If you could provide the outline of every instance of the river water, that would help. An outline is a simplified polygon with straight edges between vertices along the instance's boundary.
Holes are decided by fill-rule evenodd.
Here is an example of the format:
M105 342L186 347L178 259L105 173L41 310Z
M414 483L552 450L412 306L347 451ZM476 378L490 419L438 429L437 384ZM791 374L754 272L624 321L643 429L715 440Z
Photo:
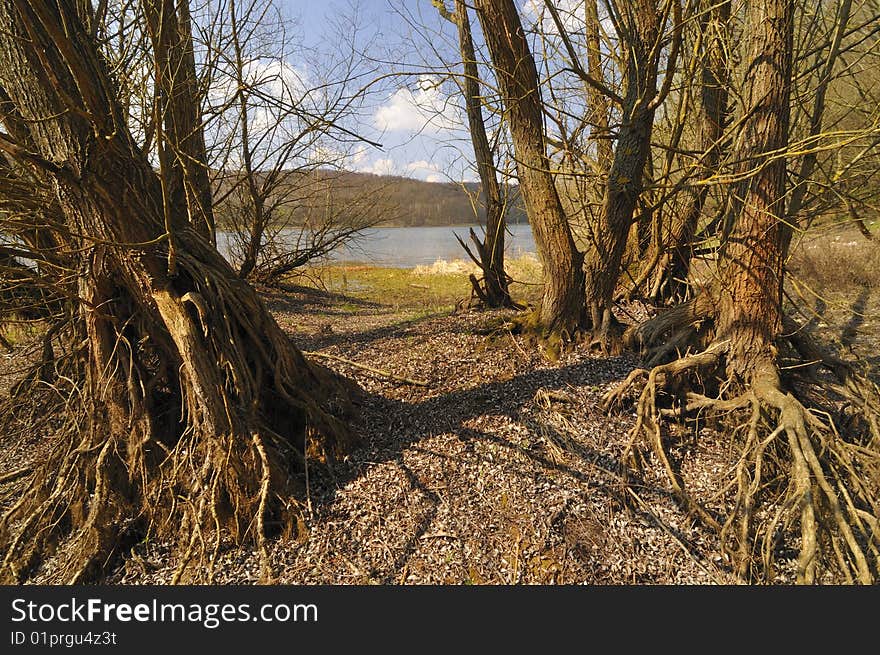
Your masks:
M450 226L410 227L388 227L374 228L364 231L353 244L342 247L332 254L331 259L338 262L365 263L373 265L400 268L409 268L421 265L429 265L439 260L467 259L467 255L455 238L455 233L471 246L467 225ZM508 225L505 247L506 256L512 258L536 252L533 236L529 224ZM218 236L218 249L225 254L229 253L225 246L228 241L228 234L220 232ZM474 228L478 235L482 235L481 228L475 224ZM298 231L291 233L292 243L297 235Z

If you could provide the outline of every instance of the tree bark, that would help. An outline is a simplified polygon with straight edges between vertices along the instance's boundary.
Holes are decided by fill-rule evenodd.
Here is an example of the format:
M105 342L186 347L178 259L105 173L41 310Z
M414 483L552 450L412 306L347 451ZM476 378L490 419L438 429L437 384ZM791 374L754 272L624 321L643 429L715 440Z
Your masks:
M726 26L730 19L730 2L715 3L708 0L701 5L700 28L703 40L701 75L698 149L703 155L693 175L697 179L705 178L717 172L727 146L724 142L724 132L729 120L729 74L728 53L731 45L726 38ZM666 251L660 256L647 296L655 300L663 299L668 302L682 302L690 296L688 279L693 251L693 242L708 194L709 186L687 186L683 204L674 214L664 243L657 245Z
M596 145L596 164L598 173L604 177L611 168L613 157L612 139L609 126L609 118L611 107L611 103L608 97L593 85L585 84L589 111L589 121L593 128L592 137ZM602 61L600 37L600 28L598 12L598 0L586 0L584 4L585 8L585 26L587 50L587 72L594 79L605 83Z
M719 255L720 281L716 340L729 340L728 373L747 384L758 375L776 376L774 341L781 332L783 267L788 228L785 218L786 160L781 154L788 144L792 59L793 3L789 0L769 0L748 5L749 62L744 95L746 116L737 149L738 159L742 162L739 172L744 178L735 191L733 223Z
M96 45L81 23L73 0L0 0L0 86L26 127L31 151L25 156L16 145L0 140L0 147L26 165L39 167L50 181L79 253L79 313L87 335L79 406L72 402L67 448L59 446L41 468L33 487L3 520L5 531L18 524L18 534L4 541L3 577L17 579L59 540L69 536L68 560L55 574L75 583L99 573L130 531L144 528L180 541L181 570L222 536L263 544L268 521L289 517L284 507L306 447L307 429L329 454L348 441L348 429L325 409L330 402L342 408L352 388L304 359L282 331L255 292L241 280L203 234L183 218L175 217L173 231L167 231L161 182L129 132ZM197 567L191 574L197 580L204 570Z
M458 28L460 53L462 57L464 75L462 84L471 139L486 206L486 230L484 239L480 240L472 230L471 238L477 249L483 274L483 300L488 307L512 307L513 303L508 288L508 278L504 268L505 227L504 205L492 151L486 132L482 111L482 99L480 88L479 74L466 3L462 0L456 0L454 17Z
M539 327L546 334L572 334L584 326L584 280L582 268L583 257L576 247L554 181L545 147L542 105L537 72L515 4L512 0L478 0L475 4L495 69L505 108L505 114L512 136L521 191L543 268L544 289L540 307L536 315Z
M626 87L622 109L623 115L597 224L593 225L589 235L584 265L585 272L586 304L593 328L605 342L611 337L609 331L614 321L611 311L613 298L636 206L643 187L643 175L650 152L650 141L656 104L662 14L655 0L641 0L629 4L627 26L627 62L624 76Z
M200 94L195 64L188 0L142 0L147 29L153 49L156 92L157 124L162 126L162 133L158 140L160 165L170 213L176 216L188 216L190 223L212 242L216 238L212 204L212 196L200 104Z

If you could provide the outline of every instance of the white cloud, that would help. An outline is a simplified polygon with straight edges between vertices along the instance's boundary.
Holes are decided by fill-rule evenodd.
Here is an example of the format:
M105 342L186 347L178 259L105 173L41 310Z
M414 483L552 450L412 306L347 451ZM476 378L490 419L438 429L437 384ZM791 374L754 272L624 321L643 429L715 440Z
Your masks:
M395 162L390 158L380 158L373 162L361 165L356 169L361 172L370 173L376 175L390 175L395 174L396 168Z
M585 10L583 0L557 0L554 5L561 21L566 30L570 32L582 29L585 21ZM536 24L540 20L544 32L548 34L559 34L555 23L543 0L525 0L521 9L526 23Z
M422 131L426 133L436 134L445 131L461 129L463 124L461 111L454 99L443 92L439 78L424 75L419 78L417 89L403 88L399 89L392 94L386 103L378 108L374 116L375 127L383 132L406 131Z
M347 161L346 165L350 167L355 167L365 160L367 156L367 148L363 147L358 147L348 154Z
M242 79L245 85L259 94L282 101L289 104L301 101L310 92L308 75L304 69L297 68L286 61L277 59L261 58L244 62L242 69ZM212 80L212 84L208 90L208 97L210 104L217 106L231 103L238 90L237 74L231 64Z
M404 168L405 172L407 176L431 182L443 182L445 177L441 174L438 166L426 160L418 160L408 163Z

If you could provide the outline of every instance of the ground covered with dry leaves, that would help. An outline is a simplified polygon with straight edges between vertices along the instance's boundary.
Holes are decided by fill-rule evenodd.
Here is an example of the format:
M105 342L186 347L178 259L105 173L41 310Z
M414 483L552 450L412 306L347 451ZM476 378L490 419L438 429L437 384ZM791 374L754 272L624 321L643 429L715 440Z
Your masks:
M717 538L696 523L672 497L659 465L623 486L621 459L634 421L633 408L609 416L600 410L600 398L639 364L635 356L601 357L582 346L554 363L504 329L488 334L513 313L462 310L449 300L467 295L466 272L455 270L390 271L363 267L335 267L317 285L305 284L266 293L267 302L281 324L303 351L323 354L316 360L356 380L365 392L360 408L361 446L332 468L317 462L310 468L309 494L304 505L306 529L294 537L273 541L271 554L277 583L296 584L729 584L737 582L718 554ZM695 434L685 431L673 453L685 468L693 492L710 499L736 455L708 427ZM176 566L161 543L139 543L105 582L127 584L168 583ZM254 583L260 576L258 553L231 547L221 555L214 583ZM38 453L39 439L26 443L1 438L2 471L14 470ZM784 585L793 581L793 569L780 568L776 582ZM639 307L629 307L622 320L638 319ZM15 369L16 353L7 356L7 373ZM389 374L367 370L324 355L340 358ZM866 317L867 301L859 294L861 314Z

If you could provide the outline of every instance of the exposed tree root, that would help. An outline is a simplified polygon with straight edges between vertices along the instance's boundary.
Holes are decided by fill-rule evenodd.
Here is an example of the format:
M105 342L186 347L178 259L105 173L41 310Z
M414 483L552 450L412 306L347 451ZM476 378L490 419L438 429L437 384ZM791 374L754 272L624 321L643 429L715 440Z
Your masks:
M565 353L583 344L588 344L589 348L607 355L615 355L620 353L623 347L624 331L623 326L610 312L599 315L596 323L591 323L584 315L558 319L549 326L542 322L539 308L522 312L511 320L501 320L491 332L504 332L523 336L526 342L539 348L543 355L551 361L556 361Z
M510 334L522 336L527 344L538 348L543 355L550 361L557 361L565 352L569 351L589 337L579 320L558 321L551 326L546 326L541 322L539 310L528 310L518 314L512 318L499 321L489 328L489 334Z
M197 259L181 252L174 286L156 285L134 268L112 275L111 258L95 257L81 287L83 312L76 325L88 335L75 370L56 377L51 385L32 375L28 388L19 389L14 407L22 407L23 396L52 398L45 410L60 418L48 455L25 481L20 498L0 519L0 579L17 583L32 576L40 564L47 564L40 574L51 582L78 583L97 578L139 539L158 538L173 543L180 562L174 581L211 581L216 558L223 541L255 545L263 554L263 580L272 579L266 548L266 538L297 527L305 458L318 453L329 460L352 447L353 434L344 422L356 387L326 369L306 361L260 303L257 296L207 255ZM8 420L30 420L13 410ZM129 281L133 277L144 285L139 288Z
M795 536L799 542L796 582L810 584L825 580L872 584L880 579L880 482L880 394L876 386L845 363L825 352L792 322L786 321L787 336L778 347L790 347L803 358L818 363L836 376L837 384L820 381L807 367L793 367L783 384L773 351L753 368L754 373L747 382L730 376L728 367L732 352L728 341L713 341L694 354L682 354L662 345L647 357L654 367L635 371L603 400L606 409L620 403L643 381L637 400L637 417L628 451L630 463L641 466L639 444L646 444L661 465L677 497L696 517L719 532L721 552L745 581L773 581L782 543ZM737 460L722 482L722 499L713 510L705 505L719 499L693 498L679 469L670 460L664 422L671 417L719 421L734 441ZM681 350L709 334L693 327L699 321L708 318L691 303L653 319L628 336L645 344L659 343L659 334L666 334ZM810 389L828 390L822 406L811 397Z

